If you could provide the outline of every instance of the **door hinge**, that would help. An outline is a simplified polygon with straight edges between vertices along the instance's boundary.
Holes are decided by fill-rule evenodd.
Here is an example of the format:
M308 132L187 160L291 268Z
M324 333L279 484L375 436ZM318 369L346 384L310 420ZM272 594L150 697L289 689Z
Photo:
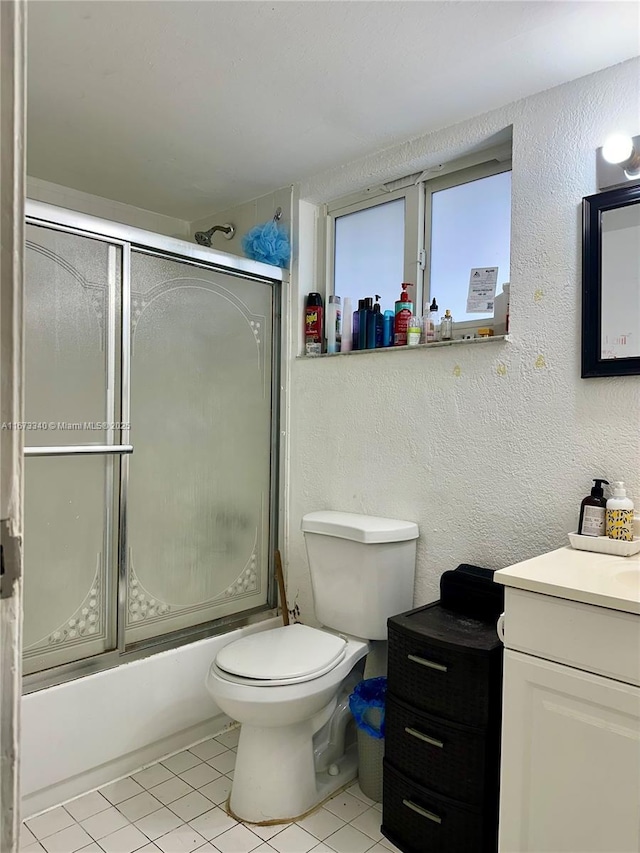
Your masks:
M12 596L16 582L20 576L21 558L21 537L10 535L10 519L1 519L0 524L0 598L8 598Z
M426 266L426 249L421 249L418 254L418 265L420 269L425 270Z

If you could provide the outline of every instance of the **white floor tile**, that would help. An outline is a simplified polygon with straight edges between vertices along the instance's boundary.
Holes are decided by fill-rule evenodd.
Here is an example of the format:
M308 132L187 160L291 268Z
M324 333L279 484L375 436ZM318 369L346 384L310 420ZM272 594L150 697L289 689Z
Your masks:
M380 813L383 810L382 803L374 803L372 807L379 811Z
M230 750L224 750L226 751L207 760L207 763L221 773L225 774L234 769L237 757L236 753Z
M116 805L123 801L143 792L143 788L131 778L128 777L110 784L100 789L100 793L113 805Z
M190 826L203 836L208 840L213 839L219 835L237 825L237 821L232 818L221 808L216 807L189 822Z
M199 788L220 777L222 774L207 763L201 763L196 766L179 774L181 778L194 788Z
M366 852L369 853L388 853L388 849L381 844L377 843Z
M41 841L42 845L48 853L74 853L92 842L92 839L79 824L74 824L52 835L48 836Z
M156 845L165 853L189 853L205 844L205 840L202 836L187 825L183 825L156 840Z
M382 819L381 813L372 807L352 820L349 824L364 833L374 841L380 841L382 834L380 830Z
M104 853L103 849L99 845L98 843L94 841L87 846L82 848L78 853Z
M265 841L270 839L287 828L290 824L261 825L248 824L247 827L255 834Z
M240 735L240 726L222 733L215 738L219 743L228 748L237 747Z
M207 760L226 751L227 748L214 739L210 739L189 748L189 751L202 760Z
M72 825L74 821L70 814L62 807L59 806L38 816L25 821L27 827L34 836L38 839L44 838Z
M325 843L321 843L312 849L311 853L334 853L331 848L327 847Z
M106 853L131 853L148 844L148 838L133 825L129 825L107 836L100 841L100 845Z
M199 764L201 760L189 751L186 750L170 757L162 760L162 764L172 772L175 773L181 773Z
M36 843L36 838L27 827L23 822L20 827L19 844L19 849L22 850L23 848Z
M178 777L175 777L150 789L150 793L163 804L166 805L190 793L193 789L188 784Z
M111 806L105 810L82 821L81 825L93 839L98 840L108 835L125 826L130 822L127 819L119 810Z
M268 843L280 853L308 853L313 847L317 846L318 839L305 830L301 827L296 825L292 825L271 839Z
M147 836L152 841L176 828L184 822L168 808L164 807L135 822L135 826Z
M243 825L238 824L235 827L220 835L212 842L213 846L222 853L248 853L262 844L262 840ZM304 853L304 851L298 851L298 853Z
M234 776L234 770L230 770L226 775L229 779L233 780Z
M307 817L296 822L319 840L323 840L343 826L345 821L323 808L320 808Z
M161 763L157 763L137 773L132 774L132 778L139 784L146 789L153 787L171 779L175 775Z
M324 808L336 815L345 821L349 822L360 814L367 810L367 805L352 795L343 791L333 798L324 804Z
M275 853L275 849L266 843L262 843L259 847L255 848L252 853ZM202 853L199 849L196 853Z
M36 841L27 847L20 848L20 853L46 853L45 849L41 845L38 841ZM101 850L100 853L104 853Z
M65 808L72 816L75 820L79 822L110 807L110 803L99 792L94 791L73 800L65 804Z
M393 843L383 836L378 843L383 846L388 850L392 851L392 853L402 853Z
M149 791L143 791L143 793L137 795L117 805L118 810L121 811L130 822L134 822L144 817L161 808L162 804Z
M231 790L232 782L227 778L223 776L218 779L200 788L200 792L210 800L218 805L225 802Z
M194 819L203 814L211 809L212 802L206 797L196 791L194 791L189 794L169 804L169 808L186 822Z
M365 853L373 844L372 839L352 826L346 825L323 841L325 844L337 853Z
M370 798L363 793L358 782L357 781L347 789L348 792L365 803L370 806L374 805L375 801Z
M160 853L160 849L156 845L151 843L139 849L136 853Z

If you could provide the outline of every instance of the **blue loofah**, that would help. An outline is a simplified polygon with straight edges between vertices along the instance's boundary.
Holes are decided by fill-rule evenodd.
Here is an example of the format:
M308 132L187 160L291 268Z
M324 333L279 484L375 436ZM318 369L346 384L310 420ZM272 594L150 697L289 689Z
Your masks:
M242 237L242 247L246 256L251 259L284 268L288 267L291 250L289 239L285 228L273 220L265 224L256 226Z

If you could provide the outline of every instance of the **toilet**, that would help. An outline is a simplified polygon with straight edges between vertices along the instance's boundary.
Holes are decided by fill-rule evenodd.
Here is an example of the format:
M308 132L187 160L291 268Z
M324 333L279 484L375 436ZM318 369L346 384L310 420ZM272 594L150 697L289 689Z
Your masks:
M363 676L365 658L376 641L387 641L386 618L412 608L418 526L413 522L331 511L318 511L303 516L302 524L311 576L315 615L322 628L298 624L261 631L230 643L219 651L207 674L207 688L223 712L242 724L229 806L235 816L248 822L289 821L304 815L357 775L357 753L353 736L350 744L347 727L351 719L347 698Z

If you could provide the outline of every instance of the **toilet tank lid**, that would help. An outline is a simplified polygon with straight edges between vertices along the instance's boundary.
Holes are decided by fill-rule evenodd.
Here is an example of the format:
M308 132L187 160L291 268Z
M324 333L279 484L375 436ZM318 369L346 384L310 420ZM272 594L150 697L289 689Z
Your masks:
M416 539L419 535L418 525L413 522L365 515L334 511L317 511L303 515L301 527L302 531L347 539L366 544L397 542Z

